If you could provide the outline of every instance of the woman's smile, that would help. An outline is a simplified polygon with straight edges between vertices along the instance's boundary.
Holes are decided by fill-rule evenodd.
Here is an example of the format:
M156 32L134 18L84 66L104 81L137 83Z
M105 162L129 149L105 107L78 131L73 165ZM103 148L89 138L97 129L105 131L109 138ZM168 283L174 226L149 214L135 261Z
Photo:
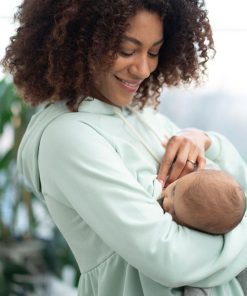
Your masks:
M158 64L158 54L163 42L163 26L162 21L158 14L148 12L144 10L139 12L129 20L129 26L123 37L118 54L112 66L107 71L99 66L94 75L94 87L90 96L94 96L99 99L113 105L120 106L126 106L132 101L142 82L149 77L151 73L155 70Z
M137 92L142 81L127 80L119 78L119 77L115 75L115 77L117 80L120 86L125 90L131 93L133 93Z

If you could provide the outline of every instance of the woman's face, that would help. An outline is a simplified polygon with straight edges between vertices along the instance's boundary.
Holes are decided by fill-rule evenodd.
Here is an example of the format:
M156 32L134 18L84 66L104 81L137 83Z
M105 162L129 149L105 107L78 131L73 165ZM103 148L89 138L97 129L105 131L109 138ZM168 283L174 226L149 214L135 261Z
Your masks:
M124 35L123 39L120 46L120 50L112 67L106 71L100 68L94 75L94 87L92 91L92 96L113 105L120 106L126 106L131 102L141 83L155 70L158 64L158 54L163 42L163 25L160 17L156 14L144 10L139 12L133 17L129 21L130 26Z

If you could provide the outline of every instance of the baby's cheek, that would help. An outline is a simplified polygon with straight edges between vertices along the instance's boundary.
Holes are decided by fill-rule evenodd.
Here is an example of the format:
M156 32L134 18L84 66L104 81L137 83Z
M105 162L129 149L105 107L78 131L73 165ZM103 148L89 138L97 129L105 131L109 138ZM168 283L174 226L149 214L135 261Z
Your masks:
M163 202L163 209L167 212L171 211L170 210L170 206L169 201L167 197L164 197Z

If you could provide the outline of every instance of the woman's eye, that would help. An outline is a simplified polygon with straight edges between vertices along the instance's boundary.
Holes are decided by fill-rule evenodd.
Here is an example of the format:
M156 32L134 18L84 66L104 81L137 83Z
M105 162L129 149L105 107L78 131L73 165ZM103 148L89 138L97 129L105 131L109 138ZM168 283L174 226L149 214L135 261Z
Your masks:
M136 52L134 51L132 52L120 51L119 54L124 57L130 57ZM159 56L159 51L158 53L154 53L150 52L148 54L151 58L155 58Z
M149 53L149 56L155 58L159 56L159 52L157 53Z
M133 55L135 53L133 52L128 52L120 51L119 54L125 57L129 57Z

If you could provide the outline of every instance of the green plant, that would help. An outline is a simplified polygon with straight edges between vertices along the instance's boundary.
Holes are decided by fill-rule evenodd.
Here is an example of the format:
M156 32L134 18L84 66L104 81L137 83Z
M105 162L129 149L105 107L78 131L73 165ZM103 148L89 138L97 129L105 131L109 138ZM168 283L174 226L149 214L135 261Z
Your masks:
M47 211L44 204L30 192L26 191L17 176L16 167L16 159L18 147L31 117L35 109L26 105L17 94L11 81L6 78L0 81L0 146L0 188L0 291L0 295L26 295L37 295L37 289L44 286L45 281L42 275L51 273L57 276L61 276L61 271L64 265L69 265L73 266L77 273L77 280L79 273L78 268L73 256L67 244L55 226L53 229L53 237L49 239L44 239L39 236L36 230L39 226L39 221L34 212L34 205L38 203L40 207ZM21 231L17 231L18 213L20 208L24 209L27 228ZM1 146L5 137L11 141L5 147Z
M34 110L26 106L20 99L16 93L13 84L5 79L0 82L0 136L12 137L12 143L2 151L0 155L0 177L1 175L0 192L1 211L0 222L0 239L5 243L11 240L14 235L14 230L16 222L16 213L18 208L21 203L25 203L25 207L28 209L30 232L33 226L34 220L35 220L33 216L30 202L31 198L30 194L26 194L24 200L22 197L22 189L16 177L16 155L19 144L28 122ZM8 219L6 219L6 213L3 211L10 195L12 202L11 209L8 210Z

